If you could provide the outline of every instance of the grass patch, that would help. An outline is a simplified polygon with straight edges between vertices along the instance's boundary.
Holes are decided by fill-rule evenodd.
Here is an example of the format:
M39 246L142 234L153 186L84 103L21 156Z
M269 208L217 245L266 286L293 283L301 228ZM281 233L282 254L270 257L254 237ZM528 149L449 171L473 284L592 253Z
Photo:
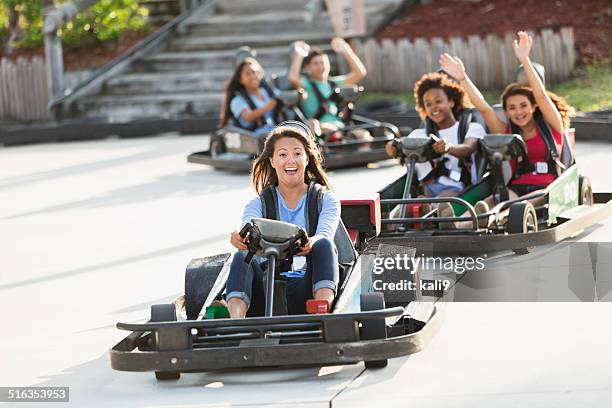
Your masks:
M554 86L552 90L566 99L568 103L578 111L589 112L608 108L612 108L612 59L605 62L601 62L590 66L578 68L574 72L574 79L568 81Z
M587 112L609 108L612 108L612 59L607 61L601 62L585 67L581 67L574 70L573 75L573 79L553 86L551 90L557 94L564 97L570 105L574 107L577 111ZM411 90L401 93L367 92L359 99L358 103L364 103L383 99L401 101L405 102L410 107L415 107L415 101ZM486 100L493 105L501 102L500 97L502 90L494 90L484 91L483 94Z

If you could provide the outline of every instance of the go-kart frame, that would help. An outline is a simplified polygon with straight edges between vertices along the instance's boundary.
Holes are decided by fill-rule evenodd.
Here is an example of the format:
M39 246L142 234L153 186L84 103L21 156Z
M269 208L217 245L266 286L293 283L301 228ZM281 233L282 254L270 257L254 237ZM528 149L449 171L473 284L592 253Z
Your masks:
M504 160L514 159L513 153L527 155L523 140L517 135L487 135L480 143L483 153L489 155L490 172L485 173L481 180L456 197L411 198L415 162L429 159L431 153L428 149L431 142L402 138L408 145L404 153L413 156L412 163L406 162L407 173L379 191L381 202L383 232L375 237L373 241L414 248L424 253L464 254L511 250L518 254L526 254L538 246L555 243L577 235L585 229L607 218L612 212L612 193L593 193L588 177L581 175L577 164L573 164L564 170L562 174L545 188L514 199L501 201L486 213L476 214L473 203L494 193L496 187L504 189L505 183L501 169L502 151ZM397 205L408 206L443 203L449 203L467 214L466 216L438 217L435 209L426 214L414 217L390 217L391 209ZM469 221L469 227L457 228L443 228L442 223L452 223Z
M140 324L117 323L117 328L132 332L112 348L110 354L112 368L124 371L154 371L158 380L179 379L180 373L219 370L228 368L337 365L364 362L367 368L386 367L387 359L415 353L424 348L440 327L444 308L433 301L423 300L419 273L409 274L415 289L404 302L396 302L386 307L382 293L372 292L372 262L364 261L363 252L373 247L356 246L355 236L372 237L380 231L380 205L379 199L343 200L343 220L351 234L340 224L336 237L340 266L342 270L338 293L331 314L320 314L260 317L248 317L241 319L201 319L224 291L232 259L229 253L194 260L188 265L185 275L185 293L172 304L152 306L150 322Z
M372 119L353 113L353 103L363 91L363 87L358 86L338 87L334 91L339 103L345 107L345 126L339 130L343 136L340 141L318 143L324 160L324 166L328 169L333 169L365 165L369 163L389 159L385 149L386 143L401 136L399 128L393 124ZM216 169L237 172L247 172L251 170L253 159L262 151L265 137L240 127L235 124L230 124L212 134L208 150L199 151L188 155L187 161L191 163L210 165ZM307 119L301 111L299 105L300 91L284 89L277 98L281 101L287 119L294 119L307 124ZM350 132L357 129L369 130L374 139L365 141L353 139L349 136ZM285 82L283 77L276 77L275 83Z

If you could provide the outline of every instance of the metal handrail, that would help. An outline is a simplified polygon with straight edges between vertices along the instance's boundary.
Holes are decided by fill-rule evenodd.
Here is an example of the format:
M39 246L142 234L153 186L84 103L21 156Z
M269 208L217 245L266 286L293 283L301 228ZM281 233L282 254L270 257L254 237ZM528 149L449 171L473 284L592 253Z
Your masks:
M116 58L104 65L75 86L69 89L64 89L64 75L63 58L61 42L58 32L62 25L73 20L79 12L85 11L100 0L78 0L72 3L64 3L46 15L43 29L45 45L45 56L47 63L47 79L50 97L48 108L54 110L65 103L69 98L118 65L128 60L134 55L167 35L190 16L198 6L217 1L215 0L203 0L190 2L190 8L166 24L160 29L148 36L142 41Z

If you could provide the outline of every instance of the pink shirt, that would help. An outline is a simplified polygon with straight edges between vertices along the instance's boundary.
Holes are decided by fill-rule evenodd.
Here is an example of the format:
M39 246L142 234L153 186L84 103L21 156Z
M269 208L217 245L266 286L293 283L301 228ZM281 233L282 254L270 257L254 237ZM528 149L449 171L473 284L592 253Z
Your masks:
M547 162L547 149L546 144L537 127L535 136L530 139L525 141L529 161L535 166L535 162ZM547 186L555 180L555 176L550 173L525 173L513 180L510 184L513 185L524 185ZM551 128L552 134L557 146L557 150L560 154L563 140L561 133ZM516 170L516 164L513 160L511 163L513 174ZM509 132L509 128L506 128L506 132Z

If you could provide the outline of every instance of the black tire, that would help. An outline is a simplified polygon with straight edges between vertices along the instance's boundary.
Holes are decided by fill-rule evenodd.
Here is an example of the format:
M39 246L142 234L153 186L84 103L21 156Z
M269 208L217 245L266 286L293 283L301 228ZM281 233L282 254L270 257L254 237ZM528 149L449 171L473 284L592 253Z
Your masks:
M383 339L387 337L387 328L384 319L379 319L375 320L368 320L362 321L362 325L360 329L360 340L368 340ZM385 307L384 294L377 292L370 292L361 294L360 301L361 311L370 311L384 309ZM364 362L366 368L381 368L387 366L388 360L384 359L385 360L373 360Z
M210 143L210 147L209 151L212 158L216 158L227 151L226 148L224 141L222 137L217 135L213 135Z
M593 195L592 186L589 178L585 176L579 176L579 205L583 205L592 206L594 203L594 199Z
M180 379L180 372L155 372L155 376L158 381L163 381L176 380Z
M174 304L158 304L151 306L151 322L160 322L175 321L177 320L175 308ZM180 377L180 372L160 372L156 371L155 374L156 379L160 381L173 380L178 380Z
M177 320L175 308L174 304L159 304L151 306L151 317L150 322L160 322L175 321Z
M185 283L184 287L185 297L185 311L188 320L196 320L198 317L212 289L216 283L220 273L227 259L227 255L218 255L210 257L194 259L190 261L185 272Z
M514 203L510 206L507 227L507 232L510 234L520 234L536 232L538 231L537 215L534 206L528 201ZM533 251L534 247L527 247L523 248L514 248L513 251L517 254L521 255L529 253Z

